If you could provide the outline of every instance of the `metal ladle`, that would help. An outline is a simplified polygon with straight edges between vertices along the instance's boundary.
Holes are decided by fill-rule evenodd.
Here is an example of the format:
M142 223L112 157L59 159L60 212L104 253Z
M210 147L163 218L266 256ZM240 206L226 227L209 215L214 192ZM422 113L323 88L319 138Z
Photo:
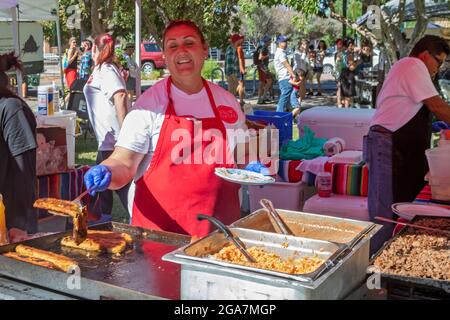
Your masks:
M256 263L256 261L248 252L245 245L240 239L238 236L233 235L233 234L229 228L222 223L222 222L215 218L207 215L202 214L198 214L196 218L200 221L203 220L207 220L214 224L225 236L225 237L235 245L249 262L254 263Z
M268 211L270 220L277 233L281 233L285 235L294 235L293 233L285 223L278 213L274 207L272 202L270 200L266 199L260 199L260 204Z

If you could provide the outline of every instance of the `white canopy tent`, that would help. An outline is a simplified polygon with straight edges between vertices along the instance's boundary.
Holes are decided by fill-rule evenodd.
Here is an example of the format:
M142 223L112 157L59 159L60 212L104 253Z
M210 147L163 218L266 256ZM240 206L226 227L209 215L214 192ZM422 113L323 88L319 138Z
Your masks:
M58 0L2 0L0 3L0 19L12 20L13 38L14 48L17 55L20 55L19 38L19 26L18 24L19 20L37 21L44 20L56 21L57 23L58 54L61 58L61 43L59 19L57 14L58 6ZM21 87L22 83L22 76L19 70L17 73L18 95L22 95ZM62 69L62 62L60 58L60 66L61 82L64 91L64 81Z

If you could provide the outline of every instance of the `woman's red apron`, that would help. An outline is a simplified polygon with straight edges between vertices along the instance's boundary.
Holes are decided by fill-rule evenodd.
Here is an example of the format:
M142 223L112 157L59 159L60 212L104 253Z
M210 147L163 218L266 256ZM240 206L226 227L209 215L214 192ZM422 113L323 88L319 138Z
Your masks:
M202 80L215 116L211 118L196 119L176 115L171 94L171 77L167 82L167 90L169 101L156 148L149 167L141 179L136 182L136 189L133 207L132 224L146 228L167 231L201 237L207 235L212 229L208 221L197 221L196 216L200 213L216 217L225 224L229 224L240 218L240 210L238 196L239 186L220 179L214 173L215 167L234 167L232 154L228 148L226 130L216 107L215 102L207 82ZM190 163L180 163L173 160L173 153L183 155ZM179 139L180 135L185 136L186 132L199 139ZM210 154L206 161L197 161L205 154ZM196 151L183 153L180 149L187 149ZM211 141L202 137L209 136L213 133Z

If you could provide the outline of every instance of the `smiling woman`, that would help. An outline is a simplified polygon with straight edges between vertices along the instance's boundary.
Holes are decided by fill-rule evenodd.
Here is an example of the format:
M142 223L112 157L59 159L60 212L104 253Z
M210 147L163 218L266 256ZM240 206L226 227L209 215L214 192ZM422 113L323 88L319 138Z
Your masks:
M198 213L214 216L227 225L240 218L238 194L239 186L221 179L215 175L215 169L220 167L236 168L232 154L236 146L234 130L246 129L245 118L235 97L217 85L202 79L201 71L208 54L208 46L200 29L190 20L176 20L168 25L163 36L163 50L170 73L170 77L160 81L143 93L125 119L113 154L98 166L92 168L85 176L86 186L97 192L107 188L117 189L134 180L131 190L135 190L132 210L132 224L147 228L192 235L200 237L210 233L209 221L197 221L196 217ZM180 141L180 131L188 139ZM211 145L216 146L215 151L210 153ZM184 161L176 161L180 155ZM204 153L209 155L207 159L203 158ZM180 149L180 143L187 147ZM207 140L200 137L212 137Z

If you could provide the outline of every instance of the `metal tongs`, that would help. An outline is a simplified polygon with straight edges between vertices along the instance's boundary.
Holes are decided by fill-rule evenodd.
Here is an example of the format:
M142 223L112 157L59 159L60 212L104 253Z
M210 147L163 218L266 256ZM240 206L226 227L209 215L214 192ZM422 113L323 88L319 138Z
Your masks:
M198 214L197 217L198 220L207 220L214 224L225 236L228 240L229 240L237 247L247 260L248 261L252 263L256 263L256 261L248 252L245 245L239 237L233 234L229 228L222 223L222 222L215 218L207 215L202 214Z
M272 202L270 200L266 199L260 199L260 204L268 211L270 220L277 233L281 233L285 235L294 235L293 233L280 216L274 207Z
M378 216L377 216L374 218L380 221L396 224L398 224L410 227L417 229L421 229L434 232L443 233L447 235L448 236L450 236L450 231L446 230L439 229L423 226L411 223L403 222L390 219Z

